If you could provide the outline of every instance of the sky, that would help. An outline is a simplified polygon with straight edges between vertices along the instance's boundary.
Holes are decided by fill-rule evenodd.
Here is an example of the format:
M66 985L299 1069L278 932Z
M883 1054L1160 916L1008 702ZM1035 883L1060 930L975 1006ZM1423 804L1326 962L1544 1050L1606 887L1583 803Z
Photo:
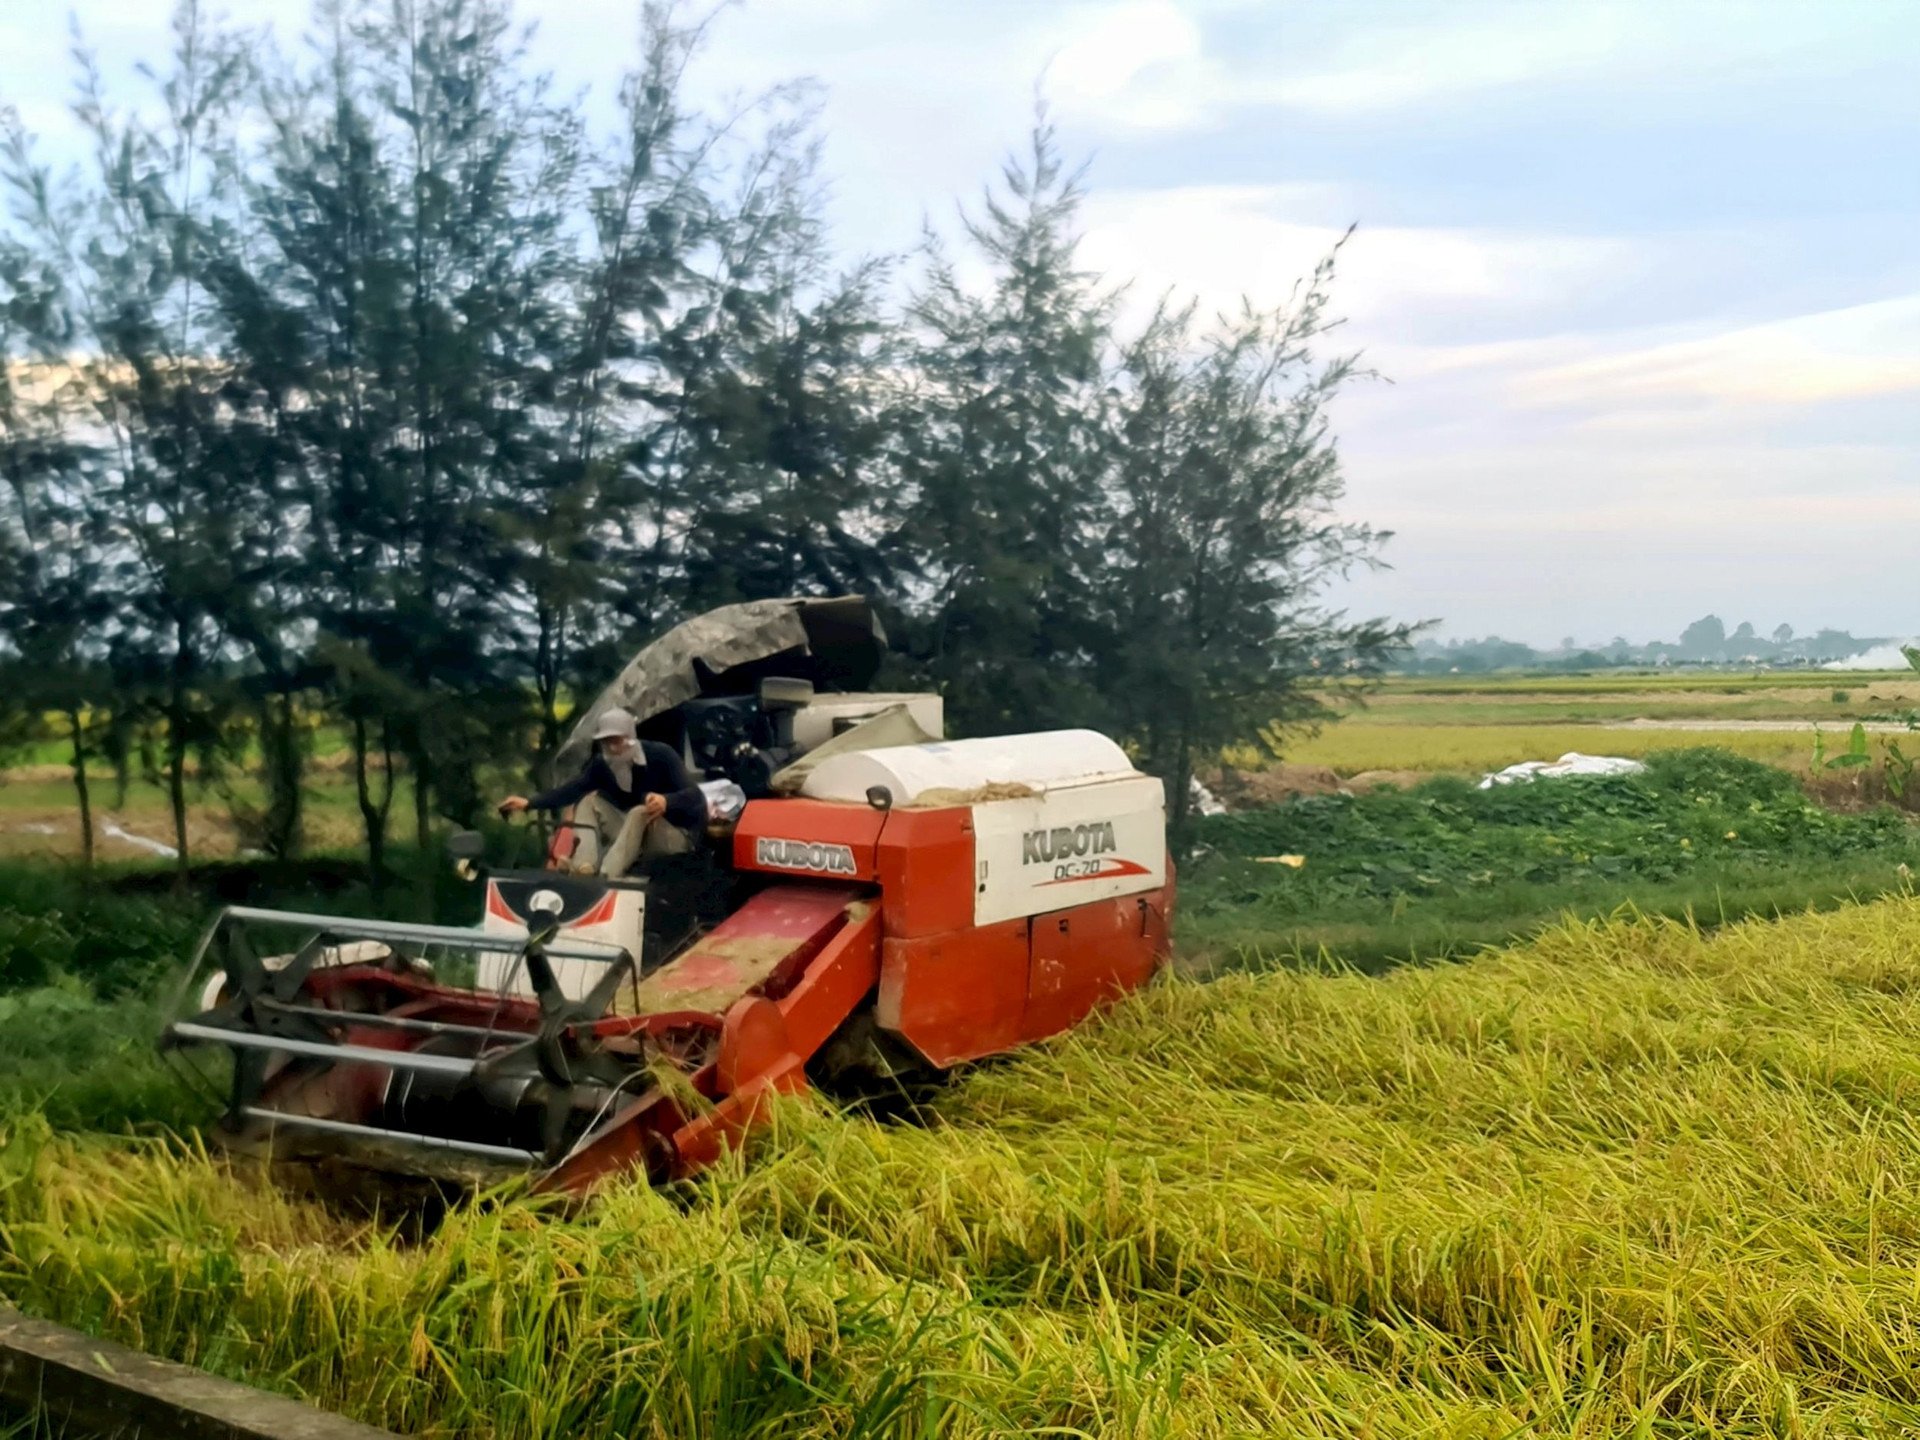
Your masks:
M1353 577L1329 597L1350 614L1441 621L1440 636L1497 634L1537 644L1673 637L1695 617L1906 635L1920 629L1920 4L1914 0L748 0L719 19L694 84L716 102L801 75L819 81L836 240L848 254L907 250L927 219L944 228L1021 143L1041 93L1071 154L1088 161L1084 259L1129 288L1135 311L1169 288L1220 307L1281 300L1351 224L1335 287L1340 343L1381 376L1343 394L1333 413L1348 481L1343 513L1393 531L1383 571ZM637 46L632 0L520 0L538 62L604 112ZM68 37L50 5L0 0L0 91L57 156L70 141ZM166 53L163 0L80 0L72 9L111 81ZM229 17L297 37L305 0L227 0Z

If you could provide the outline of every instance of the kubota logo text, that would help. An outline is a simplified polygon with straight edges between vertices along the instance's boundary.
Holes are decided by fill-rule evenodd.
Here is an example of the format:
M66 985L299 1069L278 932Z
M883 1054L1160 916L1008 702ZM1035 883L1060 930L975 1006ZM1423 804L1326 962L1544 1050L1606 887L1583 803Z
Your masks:
M765 837L756 840L756 863L762 866L835 874L853 875L858 871L850 847L840 844L828 844Z
M1028 831L1023 834L1023 865L1054 862L1109 853L1117 848L1113 822L1094 822L1075 826Z

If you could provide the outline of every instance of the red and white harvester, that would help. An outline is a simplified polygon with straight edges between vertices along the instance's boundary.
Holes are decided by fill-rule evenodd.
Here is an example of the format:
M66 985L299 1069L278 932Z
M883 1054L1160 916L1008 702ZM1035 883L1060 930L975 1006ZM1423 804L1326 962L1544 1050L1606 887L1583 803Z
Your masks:
M538 1188L577 1191L631 1169L663 1182L699 1170L766 1111L769 1097L821 1081L926 1075L1060 1033L1153 975L1167 954L1172 886L1161 781L1138 772L1112 740L1083 729L946 742L939 696L868 692L886 642L863 599L750 601L689 621L646 648L586 711L554 762L564 772L585 758L594 720L611 705L632 711L644 736L676 746L713 801L703 843L618 880L572 873L564 825L544 869L483 871L476 835L455 837L462 871L484 883L483 922L471 929L229 907L206 932L164 1047L232 1054L231 1091L217 1137L234 1148L466 1181L531 1169Z

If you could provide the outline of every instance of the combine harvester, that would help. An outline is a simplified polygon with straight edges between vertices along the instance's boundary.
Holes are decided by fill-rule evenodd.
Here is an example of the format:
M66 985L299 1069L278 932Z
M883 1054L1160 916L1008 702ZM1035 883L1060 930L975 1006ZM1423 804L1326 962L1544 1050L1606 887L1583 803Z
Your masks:
M571 873L564 825L543 869L483 871L477 834L454 837L462 872L484 882L483 920L476 930L230 907L209 928L162 1046L232 1054L231 1097L216 1137L228 1147L293 1159L330 1159L391 1173L470 1181L531 1169L539 1189L576 1191L635 1168L659 1183L697 1172L766 1111L768 1098L821 1080L924 1075L1058 1034L1153 975L1167 954L1172 887L1161 782L1137 772L1112 740L1084 729L944 742L939 696L867 693L886 641L863 599L748 602L687 622L641 652L581 718L555 764L568 769L586 758L595 719L611 706L632 711L644 736L676 747L716 804L694 854L656 857L622 880Z

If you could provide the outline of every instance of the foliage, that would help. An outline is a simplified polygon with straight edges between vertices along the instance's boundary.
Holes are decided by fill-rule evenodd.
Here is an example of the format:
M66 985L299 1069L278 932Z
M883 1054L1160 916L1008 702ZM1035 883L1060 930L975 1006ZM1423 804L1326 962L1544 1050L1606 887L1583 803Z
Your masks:
M1570 637L1556 650L1544 650L1491 635L1484 638L1455 637L1444 641L1424 637L1396 658L1395 669L1414 674L1484 674L1491 671L1543 670L1594 670L1637 665L1769 665L1801 666L1851 658L1890 644L1888 639L1826 628L1797 639L1792 625L1782 624L1764 639L1749 622L1743 622L1729 635L1720 619L1710 615L1687 626L1678 642L1652 641L1638 644L1618 636L1603 645L1582 649ZM1814 670L1811 678L1822 683L1827 677ZM1689 668L1684 674L1705 678Z
M1831 756L1827 753L1824 736L1816 725L1814 732L1813 751L1811 763L1813 768L1832 770L1864 767L1870 763L1871 756L1864 724L1856 721L1850 732L1847 749Z
M60 303L61 282L46 260L8 237L0 237L0 752L10 743L63 731L76 780L83 860L91 862L93 834L85 767L91 747L85 711L104 688L97 655L88 654L86 641L113 608L104 592L97 519L89 513L81 478L91 447L77 437L73 417L84 401L77 383L58 375L73 337L73 318ZM0 143L11 149L20 145L19 132L6 112L0 112Z
M1899 813L1887 808L1845 815L1812 803L1792 774L1714 748L1651 754L1647 774L1619 777L1572 777L1479 790L1452 777L1357 795L1306 796L1274 807L1203 820L1198 835L1207 853L1182 874L1183 937L1217 965L1313 953L1321 949L1362 965L1462 955L1533 934L1567 912L1606 915L1620 906L1710 921L1771 914L1904 889L1920 856L1920 837ZM1299 870L1260 857L1304 856Z
M1425 715L1394 714L1391 723L1369 723L1374 717L1362 714L1309 735L1286 737L1283 752L1290 763L1325 766L1344 776L1379 770L1481 774L1527 760L1554 758L1569 752L1643 758L1673 750L1712 746L1781 767L1804 765L1808 751L1807 733L1614 728L1601 724L1559 723L1427 723Z
M1105 684L1148 769L1167 777L1173 826L1183 828L1193 756L1241 737L1319 716L1409 639L1409 627L1350 622L1316 607L1312 598L1328 581L1373 560L1382 536L1334 513L1344 488L1325 408L1355 371L1350 358L1316 362L1314 350L1334 323L1327 312L1335 257L1329 256L1288 306L1267 314L1247 308L1204 344L1195 332L1192 311L1162 308L1127 354L1115 523L1101 563L1113 572L1111 627L1116 638Z
M61 1128L116 1132L125 1128L184 1127L206 1121L214 1110L207 1097L155 1051L154 1038L162 1022L158 1005L139 994L126 994L106 1004L77 980L9 993L0 989L0 1033L8 1041L0 1051L0 1113L30 1111Z
M85 885L42 866L17 865L0 868L0 993L48 983L58 977L72 977L106 999L147 992L176 973L207 917L202 901L117 892L105 884Z
M1761 854L1781 864L1909 844L1909 825L1890 809L1858 815L1839 815L1810 802L1791 774L1710 747L1648 756L1646 773L1620 776L1577 776L1477 789L1469 782L1443 776L1405 792L1390 788L1363 795L1305 796L1278 806L1206 819L1199 824L1199 839L1225 863L1256 863L1259 856L1294 852L1309 857L1305 868L1256 871L1278 892L1263 904L1304 910L1338 897L1439 894L1510 879L1554 883L1584 872L1666 880L1727 849Z
M1081 263L1077 230L1083 175L1067 166L1045 116L1036 121L1029 155L1004 167L1000 185L964 223L972 255L991 275L985 287L970 286L943 247L935 246L910 311L919 339L911 406L920 419L902 435L901 450L909 513L906 539L933 594L919 639L924 671L946 694L962 731L1004 732L1027 714L1051 714L1057 724L1091 716L1094 701L1084 663L1093 621L1090 585L1107 504L1105 399L1112 297Z
M56 175L10 117L0 167L10 201L0 232L0 574L0 665L49 680L20 712L63 714L83 810L89 752L165 777L182 875L189 870L188 775L218 786L259 849L285 859L305 843L309 714L345 733L371 876L385 876L393 805L410 802L416 848L439 819L468 823L486 809L485 771L528 768L560 738L567 697L595 690L641 639L716 603L797 593L867 592L884 606L907 650L892 680L942 687L960 733L1092 723L1123 733L1181 797L1192 755L1289 713L1315 660L1368 668L1405 630L1325 615L1315 597L1345 565L1369 560L1380 536L1330 515L1341 488L1324 407L1352 367L1313 353L1330 324L1327 264L1290 308L1199 327L1174 307L1135 338L1117 328L1110 284L1078 261L1080 184L1043 117L950 251L931 240L904 286L891 256L836 263L824 215L814 91L781 84L731 110L704 110L688 77L714 18L648 4L611 137L532 68L506 0L316 0L306 45L287 51L176 0L173 54L149 72L146 102L119 102L81 46L78 115L94 142L88 166ZM58 532L58 564L30 566L31 536ZM258 767L263 800L232 779L239 764Z

